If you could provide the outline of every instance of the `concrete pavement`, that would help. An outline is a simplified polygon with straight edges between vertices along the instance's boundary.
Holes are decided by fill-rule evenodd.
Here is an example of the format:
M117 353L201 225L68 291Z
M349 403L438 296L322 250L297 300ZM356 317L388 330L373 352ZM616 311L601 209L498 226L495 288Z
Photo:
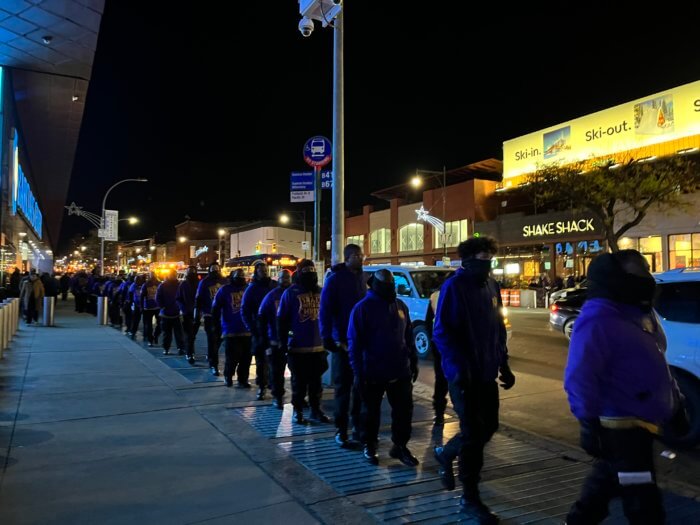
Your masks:
M360 460L358 452L339 450L334 443L332 425L299 426L291 424L291 406L280 412L265 402L254 401L255 391L228 389L208 374L201 350L196 368L187 364L183 356L162 356L159 349L147 349L110 328L97 326L94 317L72 313L72 303L58 305L55 328L22 326L0 366L0 451L2 470L0 481L0 524L240 523L246 519L271 523L333 523L420 522L435 523L469 522L457 509L458 493L441 490L431 445L449 437L458 429L454 417L443 428L432 427L428 388L417 383L413 437L410 446L422 463L412 470L387 457L390 442L385 426L380 445L381 466L371 467ZM576 450L512 429L503 429L487 448L483 487L484 499L510 523L560 523L588 468L587 458ZM691 498L668 493L669 523L688 522L688 517L700 515L700 505ZM621 522L619 505L613 508L614 522ZM327 413L332 411L329 391L324 402ZM385 410L383 423L390 421Z

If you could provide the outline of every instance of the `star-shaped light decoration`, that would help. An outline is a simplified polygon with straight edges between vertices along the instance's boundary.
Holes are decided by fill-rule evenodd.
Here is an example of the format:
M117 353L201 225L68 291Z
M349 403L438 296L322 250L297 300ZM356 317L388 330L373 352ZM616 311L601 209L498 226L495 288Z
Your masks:
M419 221L428 222L428 218L430 217L429 212L425 210L423 205L421 205L421 207L415 211L417 215L417 220Z
M68 211L68 215L76 215L80 216L81 215L81 211L83 207L79 206L77 206L75 202L71 202L70 206L64 206Z

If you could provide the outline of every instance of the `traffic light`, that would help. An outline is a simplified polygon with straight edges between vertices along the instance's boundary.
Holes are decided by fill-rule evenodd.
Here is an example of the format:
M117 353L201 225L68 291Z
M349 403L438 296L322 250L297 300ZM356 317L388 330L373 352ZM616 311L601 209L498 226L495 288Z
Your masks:
M272 248L271 246L272 253L276 253L277 251L277 245L276 243L272 243Z
M255 250L256 254L259 254L261 251L261 244L259 243L258 242L255 246Z

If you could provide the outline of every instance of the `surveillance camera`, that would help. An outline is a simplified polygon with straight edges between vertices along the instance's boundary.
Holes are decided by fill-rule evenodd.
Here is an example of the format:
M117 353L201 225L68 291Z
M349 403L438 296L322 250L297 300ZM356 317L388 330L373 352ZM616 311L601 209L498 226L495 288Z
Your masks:
M314 29L314 24L312 20L304 16L299 23L298 28L301 33L303 37L309 37L312 33Z

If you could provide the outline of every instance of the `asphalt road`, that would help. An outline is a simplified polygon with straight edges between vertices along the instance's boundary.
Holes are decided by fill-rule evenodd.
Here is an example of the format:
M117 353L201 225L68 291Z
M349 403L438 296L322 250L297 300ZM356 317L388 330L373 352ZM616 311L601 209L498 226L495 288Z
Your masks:
M502 391L500 416L503 423L545 437L577 446L578 442L578 424L570 413L563 387L563 376L568 353L568 342L562 333L553 331L549 325L549 315L547 310L521 310L509 308L509 316L512 326L512 335L509 345L510 364L517 378L515 387L507 392ZM690 486L691 491L700 497L700 448L690 451L677 451L675 459L671 460L658 456L657 467L660 478ZM419 381L432 386L435 382L431 363L426 360L421 368ZM657 453L666 448L659 444Z

